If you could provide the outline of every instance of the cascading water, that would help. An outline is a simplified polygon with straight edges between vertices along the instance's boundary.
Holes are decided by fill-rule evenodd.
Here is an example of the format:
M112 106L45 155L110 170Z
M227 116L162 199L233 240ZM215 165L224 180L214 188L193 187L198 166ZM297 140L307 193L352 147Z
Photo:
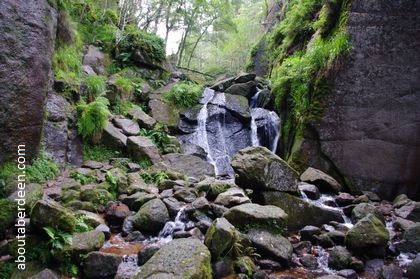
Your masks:
M170 221L166 223L163 229L159 232L158 236L159 242L161 242L165 243L171 241L173 233L179 231L184 231L188 222L188 220L186 217L185 207L182 207L178 212L174 220L175 221Z

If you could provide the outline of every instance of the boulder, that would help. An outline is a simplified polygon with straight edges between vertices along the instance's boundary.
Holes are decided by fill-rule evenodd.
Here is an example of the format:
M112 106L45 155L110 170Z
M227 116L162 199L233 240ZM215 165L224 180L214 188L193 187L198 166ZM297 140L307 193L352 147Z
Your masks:
M133 158L138 160L144 158L146 158L153 162L154 164L160 162L162 159L159 153L159 151L155 144L152 141L152 140L146 137L140 136L132 136L128 138L127 143L127 150Z
M299 260L302 265L307 268L311 270L314 270L318 268L318 262L316 257L310 254L304 254Z
M344 192L340 192L338 196L336 196L336 203L340 206L347 206L352 204L355 199L355 197L349 194Z
M135 122L129 119L121 118L114 118L113 121L114 125L123 131L121 132L127 136L134 136L139 134L140 130L140 129L139 125Z
M403 237L404 243L401 244L400 248L402 251L409 252L416 252L420 251L420 223L416 223L406 228L408 229L404 232Z
M259 254L266 256L281 263L282 266L289 266L292 258L293 248L291 244L288 239L280 235L276 235L263 230L253 229L246 234L248 238L256 249Z
M132 119L133 121L137 122L140 128L151 129L153 129L157 122L156 121L156 120L144 112L141 108L137 107L133 107L129 112L128 114Z
M86 232L74 234L72 238L71 250L77 255L86 254L93 251L99 250L103 245L105 241L105 236L103 232L96 230Z
M163 156L163 166L168 168L174 171L179 172L191 177L214 176L215 174L213 165L204 160L192 155L186 155L175 153L170 153L172 154L167 154Z
M316 185L322 192L330 192L337 193L343 190L343 188L334 178L327 174L319 170L309 167L309 168L305 170L305 172L301 174L300 179L305 182Z
M104 75L106 71L105 70L105 65L108 59L104 53L97 47L92 45L89 45L86 53L83 58L83 65L86 65L91 67L95 72L96 73L100 75Z
M308 198L312 200L316 200L320 198L320 194L318 188L314 185L303 182L302 182L298 184L298 188L300 192L305 194Z
M395 208L399 208L403 206L409 202L412 201L404 194L399 194L393 201L393 207Z
M105 224L105 221L101 215L91 212L83 210L76 211L78 216L83 216L85 223L93 227L96 227L102 224Z
M257 191L269 190L290 192L294 193L298 193L297 184L298 174L287 163L264 147L248 147L238 152L232 159L232 166L236 174L235 183L242 188L251 188Z
M420 274L420 254L419 252L416 256L416 258L408 265L407 270L407 277L410 279L417 279L419 274Z
M0 163L17 158L17 145L24 141L26 146L24 151L27 162L35 157L39 152L44 119L44 105L50 83L52 59L57 28L57 11L45 0L38 1L31 3L24 0L6 0L0 2L0 81L2 85L0 89L0 143Z
M231 113L231 114L239 119L239 121L249 121L251 117L250 113L248 100L244 97L239 95L227 94L222 94L218 93L209 103L208 110L209 108L209 117L211 121L213 115L219 115L220 111L219 108L223 108ZM218 108L214 106L220 107Z
M177 190L173 195L173 197L177 199L188 203L192 203L193 202L197 199L198 195L197 191L193 188L184 188Z
M149 106L151 110L151 116L157 121L166 125L170 127L175 127L177 123L179 118L179 114L178 111L165 102L161 100L157 99L153 99L149 101Z
M38 200L42 199L43 195L43 186L39 184L35 183L30 183L25 185L25 196L27 208L25 209L30 209L35 205ZM8 200L13 201L17 198L19 198L18 193L19 195L19 189L18 189L12 193L8 198Z
M255 80L256 76L256 74L252 73L240 73L234 80L235 83L247 83L247 82Z
M328 262L328 266L336 270L340 270L348 268L350 264L352 259L352 255L351 254L345 247L341 246L334 246L329 252Z
M219 194L214 202L214 203L222 205L226 207L231 207L242 204L249 203L252 201L248 198L243 189L239 188L229 188L228 190L224 192Z
M144 192L138 192L126 198L125 201L130 208L132 210L137 211L147 202L156 198L157 197L156 194L152 194ZM130 200L130 199L133 199L131 203Z
M216 259L226 256L230 251L235 239L235 233L237 233L234 226L225 218L217 218L211 225L207 231L205 237L204 243L210 251L213 258Z
M28 278L29 279L60 279L60 276L58 274L51 270L47 268L40 272Z
M43 198L42 200L38 201L32 210L30 217L31 219L31 225L32 225L42 230L43 227L52 227L68 232L74 232L76 225L76 219L72 212L58 203L51 199L47 198Z
M309 203L304 200L292 195L287 193L277 192L264 192L263 195L265 203L281 207L289 216L288 221L288 226L289 230L298 230L308 225L321 226L330 222L331 221L344 222L343 218L339 212L326 208L317 206Z
M110 279L114 278L114 277L123 258L123 257L119 255L100 252L90 252L87 256L84 262L83 269L86 278L91 279Z
M134 278L144 279L161 278L165 278L182 279L186 278L207 279L212 279L212 271L210 261L211 260L210 253L206 246L196 239L189 238L187 239L176 239L163 246L160 250L153 255L151 259L144 264Z
M161 247L159 245L155 244L150 244L148 245L147 245L138 252L138 265L141 266L145 264Z
M345 242L346 246L350 249L361 249L366 248L385 247L387 243L389 238L389 234L385 226L382 221L372 214L368 214L367 216L360 220L346 233Z
M124 204L120 202L110 202L106 205L105 212L105 219L108 223L109 224L113 226L121 226L124 220L127 216L131 215L131 213L127 205Z
M382 270L380 275L380 279L390 279L403 278L403 271L399 266L392 264L388 265L384 265L382 268Z
M159 232L164 226L166 222L170 220L168 211L164 203L159 199L155 199L150 201L149 201L143 205L134 217L133 222L134 228L138 229L143 232L149 233L151 234Z
M108 121L102 133L102 141L106 146L119 150L125 150L127 143L127 136L126 136L122 133L120 129L116 128L110 121Z
M114 200L114 198L112 194L108 191L104 189L98 188L95 188L91 189L83 189L81 193L80 194L80 199L81 201L90 202L94 205L97 206L101 205L104 206L110 201Z
M225 93L234 95L238 95L248 98L246 99L250 99L257 91L257 85L255 81L251 81L244 83L240 83L234 84L228 88L226 89Z
M395 210L396 215L397 215L405 219L416 222L420 222L420 202L418 202L410 201L403 206Z
M371 204L365 203L361 203L357 205L356 205L352 211L352 216L351 218L353 223L357 223L357 222L365 217L369 214L371 213L372 214L384 223L385 223L385 219L381 212L374 206Z
M224 217L237 228L242 231L246 231L250 229L250 227L255 227L268 230L269 231L280 232L284 230L287 226L287 222L288 216L282 209L276 206L270 205L263 206L258 204L248 203L249 204L244 204L233 207L223 214L223 218Z
M213 85L212 85L211 89L218 91L224 92L227 88L231 87L234 83L235 77L227 77L229 78L222 79L218 81Z

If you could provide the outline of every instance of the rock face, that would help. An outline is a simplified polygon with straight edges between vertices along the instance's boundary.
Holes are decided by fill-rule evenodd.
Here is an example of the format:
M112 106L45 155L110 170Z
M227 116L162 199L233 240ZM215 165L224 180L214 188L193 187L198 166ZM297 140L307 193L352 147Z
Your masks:
M238 152L232 159L232 166L237 176L235 181L237 185L243 188L250 188L261 191L262 190L268 190L292 192L298 192L297 183L298 175L287 163L264 147L248 147Z
M38 152L42 132L44 113L44 106L46 94L49 87L49 76L51 68L51 59L54 48L57 20L56 11L49 5L47 0L32 2L21 0L4 0L0 4L0 81L2 85L0 89L0 135L2 139L0 143L0 162L16 157L17 144L26 144L26 152L27 160L34 157Z
M420 154L420 148L418 143L420 115L417 110L420 105L419 91L420 85L420 58L418 51L420 40L420 21L418 17L420 6L419 1L386 1L376 0L372 1L357 0L352 1L347 30L350 35L352 50L349 58L335 80L330 98L325 108L325 115L315 125L319 138L321 150L334 164L342 175L348 178L355 188L361 190L369 190L379 193L382 198L391 198L401 191L417 197L420 193L420 173L418 169Z
M174 154L168 154L163 156L163 164L168 168L174 171L180 172L192 177L200 177L205 175L210 176L214 176L214 166L211 164L196 156L191 155L187 155L172 153Z
M211 279L212 277L210 258L210 253L206 246L196 239L188 238L190 239L176 239L167 244L154 254L152 258L145 263L140 269L139 273L134 277L139 279L164 278L182 279L186 278L197 279Z

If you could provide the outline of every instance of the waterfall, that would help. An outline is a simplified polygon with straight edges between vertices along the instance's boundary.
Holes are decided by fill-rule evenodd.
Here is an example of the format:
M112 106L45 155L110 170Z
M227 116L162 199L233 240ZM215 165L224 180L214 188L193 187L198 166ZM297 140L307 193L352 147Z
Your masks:
M253 146L266 146L271 152L275 153L280 135L280 119L276 113L262 108L251 108L251 115L252 118L251 123L251 137L253 140ZM254 145L254 139L256 144Z

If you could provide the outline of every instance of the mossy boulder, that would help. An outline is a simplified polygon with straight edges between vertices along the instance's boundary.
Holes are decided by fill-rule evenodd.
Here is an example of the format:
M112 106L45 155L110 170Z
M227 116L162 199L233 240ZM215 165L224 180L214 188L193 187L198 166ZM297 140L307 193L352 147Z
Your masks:
M420 223L416 223L406 228L408 229L404 232L403 236L404 244L403 242L400 248L402 251L409 252L416 252L420 251Z
M273 234L263 230L253 229L247 235L248 238L257 249L257 251L259 254L267 256L277 261L283 265L281 266L288 266L291 262L292 258L293 248L291 244L288 239L280 235Z
M227 219L223 218L217 218L212 224L207 231L205 237L204 243L209 249L214 260L227 255L229 251L233 244L235 236L235 228Z
M298 230L308 225L321 226L330 222L331 221L344 222L343 218L339 212L324 208L316 206L305 201L304 200L290 194L281 192L264 192L263 196L265 203L281 207L288 215L288 226L289 230Z
M81 192L80 195L80 199L83 201L90 202L95 205L106 205L108 202L113 200L114 198L111 193L104 189L100 189L94 188L96 189L87 189Z
M133 224L135 228L140 230L140 231L153 234L158 232L164 227L165 223L170 220L168 211L164 203L159 199L153 199L144 204L137 213L133 216Z
M72 240L72 245L68 248L72 251L73 255L77 257L82 254L86 254L90 252L99 250L103 245L105 241L105 236L103 232L95 230L91 230L91 231L81 233L77 233L73 235Z
M328 262L328 266L337 270L340 270L348 268L352 260L352 256L351 254L345 247L341 246L337 246L332 248L329 252Z
M147 261L144 265L140 267L140 271L133 277L138 279L159 278L184 279L186 278L193 279L212 279L211 258L210 253L206 246L197 239L188 238L186 239L176 239L163 246L159 251L155 253L151 259Z
M384 223L385 223L385 219L381 212L374 205L367 203L361 203L357 205L356 205L354 209L352 210L352 214L351 218L353 223L357 223L357 222L365 217L370 213L372 214Z
M0 199L0 209L1 207L0 214L0 237L7 228L12 225L16 216L16 203L13 202L7 199Z
M26 211L30 211L37 201L41 199L43 195L43 189L42 185L35 183L30 183L25 186L25 193ZM14 192L7 198L12 201L13 201L18 198L19 198L18 194L18 192L22 190L18 190Z
M123 258L122 256L118 255L100 252L95 251L88 254L84 262L83 267L85 278L91 279L106 278L114 278L114 277Z
M242 188L250 188L256 191L282 191L296 193L298 192L297 184L298 178L298 173L293 169L283 160L279 157L271 152L266 147L248 147L241 150L232 158L232 166L236 174L235 183Z
M386 228L382 221L372 214L368 214L368 215L356 223L354 227L349 230L346 234L345 238L345 242L346 246L350 249L357 249L377 247L385 247L389 238L389 233Z
M73 213L68 209L53 200L48 198L44 198L36 203L31 213L31 225L39 229L49 226L59 229L63 231L72 232L75 230L76 224L76 219Z
M252 228L259 228L264 229L269 231L280 232L284 231L287 226L287 221L288 215L280 208L276 206L270 205L263 206L256 204L250 203L236 206L231 208L223 214L223 217L227 219L231 223L239 230L245 232Z
M25 270L21 270L15 269L15 270L10 278L11 279L27 279L37 274L43 270L43 268L42 264L38 262L33 261L31 262L27 262L25 265Z

